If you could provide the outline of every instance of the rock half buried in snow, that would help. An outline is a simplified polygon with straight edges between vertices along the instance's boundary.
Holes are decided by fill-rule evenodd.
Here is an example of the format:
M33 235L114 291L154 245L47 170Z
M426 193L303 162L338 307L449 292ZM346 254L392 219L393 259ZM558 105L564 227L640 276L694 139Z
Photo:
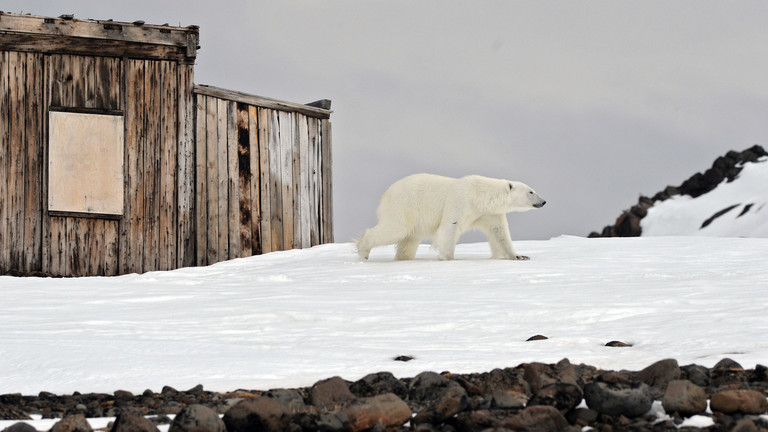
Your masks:
M765 414L768 409L768 402L765 396L759 392L752 390L726 390L720 392L714 393L711 397L710 405L712 410L728 414L738 413L754 415L758 415Z
M682 416L687 417L697 414L703 413L707 407L707 393L703 388L687 380L673 380L668 383L665 393L662 399L662 404L665 411L669 414L676 412Z
M226 427L223 421L213 409L199 404L195 404L184 407L175 417L169 429L169 432L198 432L202 431L213 432L226 432Z
M595 382L587 384L584 388L584 397L588 407L600 413L616 416L621 415L628 417L636 417L644 414L650 410L653 400L653 395L650 387L646 384L623 374L614 372L609 372L598 376Z

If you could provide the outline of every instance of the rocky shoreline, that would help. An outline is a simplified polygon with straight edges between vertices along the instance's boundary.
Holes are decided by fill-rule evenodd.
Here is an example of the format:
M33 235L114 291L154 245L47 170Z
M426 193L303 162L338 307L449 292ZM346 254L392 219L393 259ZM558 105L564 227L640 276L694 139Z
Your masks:
M157 431L157 424L169 424L171 432L312 431L342 432L415 430L424 432L441 431L579 431L583 430L612 431L624 430L635 431L768 431L768 368L759 364L749 370L728 358L711 368L695 365L680 365L673 359L659 361L640 371L604 371L588 365L574 365L565 359L555 364L531 363L483 373L463 374L424 372L412 378L399 379L386 372L372 374L352 383L335 376L307 388L262 391L243 390L221 393L207 391L200 386L182 392L166 386L158 393L148 390L137 396L124 390L110 394L87 394L59 395L43 392L36 396L13 394L0 395L0 420L25 420L31 415L61 419L51 430L55 432L91 431L86 418L117 417L108 429L114 432ZM27 423L19 422L3 430L7 432L34 431ZM693 426L679 425L693 417Z

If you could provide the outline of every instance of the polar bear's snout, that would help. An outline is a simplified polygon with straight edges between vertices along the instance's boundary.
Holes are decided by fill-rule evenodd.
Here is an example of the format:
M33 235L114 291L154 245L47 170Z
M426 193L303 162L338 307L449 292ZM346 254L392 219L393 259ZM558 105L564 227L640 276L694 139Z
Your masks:
M534 203L532 207L539 208L543 207L546 203L547 202L543 200L539 203Z

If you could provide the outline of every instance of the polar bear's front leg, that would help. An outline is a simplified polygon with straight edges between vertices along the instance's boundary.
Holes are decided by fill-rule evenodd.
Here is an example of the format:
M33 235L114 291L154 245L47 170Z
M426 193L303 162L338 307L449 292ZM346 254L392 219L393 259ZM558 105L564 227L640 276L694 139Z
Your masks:
M487 215L482 217L476 222L476 226L484 232L488 236L492 254L492 258L496 259L529 260L528 256L519 255L514 251L505 214L495 215Z

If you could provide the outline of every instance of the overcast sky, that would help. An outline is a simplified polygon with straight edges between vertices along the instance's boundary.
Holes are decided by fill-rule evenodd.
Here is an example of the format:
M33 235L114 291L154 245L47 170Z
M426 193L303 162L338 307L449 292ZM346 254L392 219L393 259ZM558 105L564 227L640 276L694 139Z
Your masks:
M731 149L742 150L755 144L768 145L768 1L543 1L283 0L246 2L177 0L88 1L0 0L0 11L52 16L73 12L76 18L143 20L150 24L200 25L200 45L195 82L296 102L332 99L335 240L348 241L376 223L375 210L379 197L391 182L412 173L428 172L452 176L477 174L526 182L549 202L543 209L509 216L513 239L545 239L562 234L585 235L613 222L620 212L634 204L640 194L650 195L709 167L715 158ZM464 236L463 241L479 241L479 236Z

